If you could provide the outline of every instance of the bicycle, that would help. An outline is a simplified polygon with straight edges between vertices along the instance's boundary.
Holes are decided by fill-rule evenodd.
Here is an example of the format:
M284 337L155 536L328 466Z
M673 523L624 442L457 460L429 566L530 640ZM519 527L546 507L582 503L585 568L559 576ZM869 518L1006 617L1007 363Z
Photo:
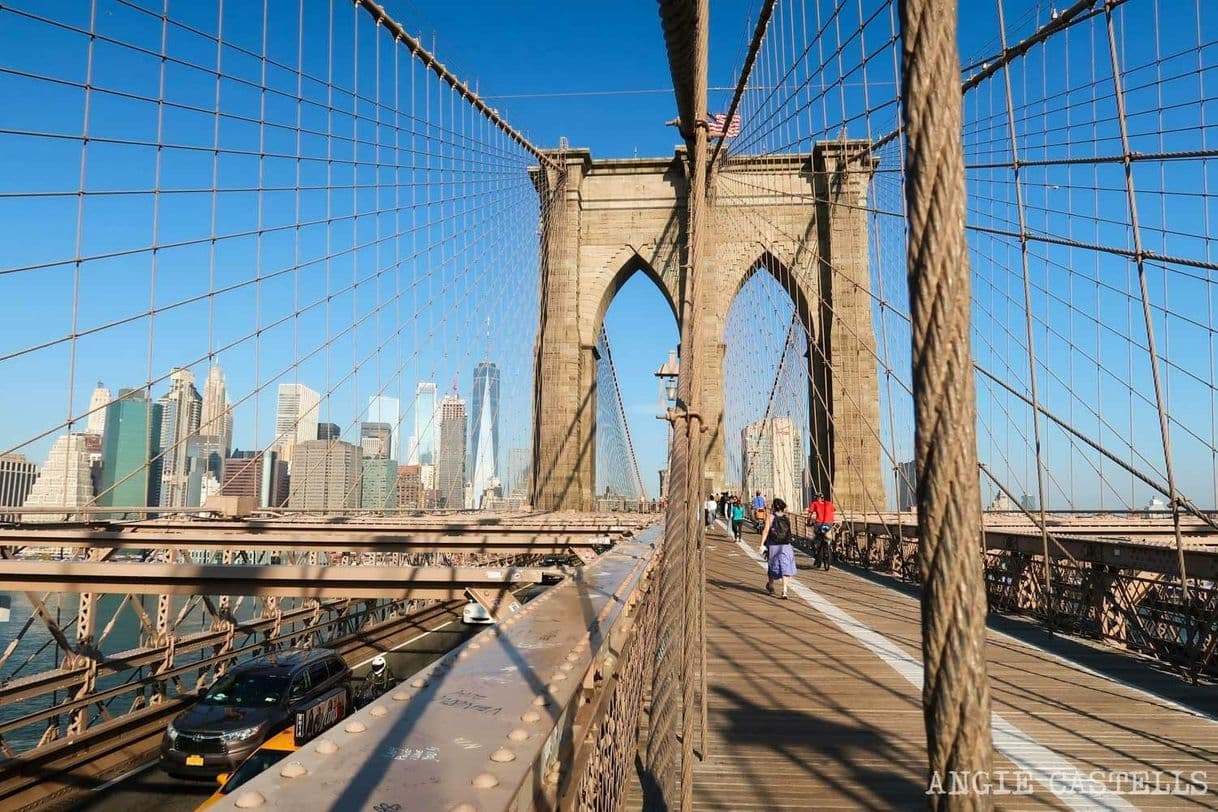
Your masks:
M830 570L834 557L834 552L830 532L832 528L829 524L822 523L816 525L812 542L814 567L826 570Z

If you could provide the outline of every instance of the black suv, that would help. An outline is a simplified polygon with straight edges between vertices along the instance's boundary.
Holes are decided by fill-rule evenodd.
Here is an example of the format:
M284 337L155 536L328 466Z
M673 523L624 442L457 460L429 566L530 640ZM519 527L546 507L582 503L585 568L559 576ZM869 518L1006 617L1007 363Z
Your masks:
M326 694L342 690L346 707L350 707L350 670L340 655L328 648L268 654L241 664L216 680L196 704L174 718L168 727L160 747L160 763L167 772L178 776L205 777L232 771L270 736L293 723L296 711Z

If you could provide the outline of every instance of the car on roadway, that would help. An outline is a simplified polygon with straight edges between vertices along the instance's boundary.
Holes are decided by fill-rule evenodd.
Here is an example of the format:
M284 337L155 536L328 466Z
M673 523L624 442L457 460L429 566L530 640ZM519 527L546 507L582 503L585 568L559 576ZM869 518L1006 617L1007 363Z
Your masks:
M299 711L322 707L312 713L341 718L351 707L351 670L339 654L329 648L270 653L240 664L216 680L197 702L171 721L161 742L159 762L165 771L178 777L210 777L233 771L268 739L293 724ZM335 701L318 704L323 698Z
M470 600L465 606L463 610L463 623L470 625L479 625L494 624L495 620L488 610L476 601Z
M279 762L298 749L293 729L286 729L272 736L246 758L232 773L222 772L216 776L218 787L212 795L196 808L196 812L207 809L218 803L228 795L257 775Z
M215 792L197 808L196 812L212 806L257 775L277 763L347 715L353 709L347 701L347 690L343 687L337 687L296 711L294 725L271 736L255 750L231 773L223 772L215 777L219 785Z

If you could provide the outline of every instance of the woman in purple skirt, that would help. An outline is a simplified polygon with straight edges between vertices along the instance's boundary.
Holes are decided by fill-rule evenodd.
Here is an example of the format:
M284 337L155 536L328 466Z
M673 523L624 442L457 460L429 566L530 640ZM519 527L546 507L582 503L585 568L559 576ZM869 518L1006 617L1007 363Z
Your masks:
M759 553L764 551L768 560L768 577L766 588L770 594L775 594L774 582L781 582L781 599L788 599L787 579L796 574L793 541L789 517L785 513L787 507L783 499L775 498L761 535L763 540Z

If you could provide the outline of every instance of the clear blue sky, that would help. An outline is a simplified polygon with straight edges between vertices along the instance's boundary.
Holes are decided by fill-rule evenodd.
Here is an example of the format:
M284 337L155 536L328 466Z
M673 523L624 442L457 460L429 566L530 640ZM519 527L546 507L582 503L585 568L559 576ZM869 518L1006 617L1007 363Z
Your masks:
M141 385L263 327L267 333L220 355L236 399L291 365L286 376L330 393L322 417L349 426L376 391L401 397L406 427L415 380L429 379L469 397L473 365L488 354L504 368L503 451L527 439L535 307L536 236L523 154L497 143L485 164L444 159L397 184L434 183L423 226L368 212L395 205L371 185L395 180L368 167L387 132L370 126L375 37L352 37L352 7L307 0L302 50L306 73L335 76L335 114L305 107L303 155L326 156L325 131L356 136L358 149L341 140L331 153L362 165L306 163L302 185L360 185L356 193L265 193L264 228L304 220L338 218L339 225L278 232L259 242L243 237L161 251L153 295L148 254L90 261L75 275L71 265L0 275L0 356L86 328L129 317L133 320L78 341L74 369L65 343L0 363L4 391L23 394L0 402L0 446L11 447L61 421L66 411L82 412L96 378L111 386ZM562 137L600 157L670 154L677 140L669 76L655 0L565 4L387 0L386 7L539 146L555 146ZM88 27L89 2L19 1L0 9L0 132L0 145L0 269L72 258L79 235L84 256L150 244L154 206L148 194L91 198L78 236L75 195L21 199L3 194L77 190L81 169L79 141L39 135L80 132L87 39L69 27ZM1113 449L1136 434L1123 456L1153 469L1157 427L1140 396L1148 392L1147 370L1136 363L1139 321L1128 309L1128 263L1107 261L1085 270L1066 250L1037 245L1032 296L1046 403L1085 424L1087 403L1101 402L1114 419L1088 429ZM274 157L295 155L296 78L273 68L266 80L288 97L269 96L263 114L258 93L262 3L225 6L223 80L178 63L168 66L166 96L181 106L166 113L160 140L198 148L174 150L162 166L161 188L204 189L212 183L213 116L207 114L219 89L226 113L284 124L267 130L265 150ZM129 95L92 94L90 132L105 139L89 145L88 189L146 190L155 183L155 149L128 142L157 142L156 105L141 100L158 95L160 23L136 8L160 9L160 0L97 0L98 31L151 53L97 42L92 81ZM1213 502L1213 319L1205 280L1150 279L1154 300L1195 321L1161 325L1179 368L1168 375L1179 421L1176 450L1197 502ZM665 425L654 419L657 369L678 337L670 314L648 279L637 275L619 294L606 318L642 473L653 492L664 455ZM1117 245L1128 240L1120 225L1094 230L1096 217L1123 218L1119 166L1082 176L1056 167L1029 171L1032 229ZM1023 386L1021 293L1010 239L974 239L978 322L1001 321L975 343L976 358ZM257 157L258 125L225 119L220 143L252 154L225 154L218 164L217 234L257 229L257 187L293 187L295 160ZM1074 94L1087 92L1089 68L1102 80L1106 45L1083 27L1045 61L1027 60L1013 77L1025 151L1037 152L1037 128L1060 128L1060 112L1021 109L1068 80ZM1121 51L1127 66L1154 63L1156 50L1198 60L1189 45L1216 40L1218 21L1203 3L1128 3L1121 11ZM1145 129L1134 147L1145 151L1201 147L1209 122L1183 101L1199 97L1195 82L1163 80L1186 69L1166 59L1157 81L1145 71L1129 78L1131 110L1169 108ZM1026 416L1006 413L1017 403L984 387L979 394L983 455L1019 489L1030 488ZM757 0L716 0L712 5L711 86L730 88L753 23ZM1191 256L1207 254L1201 210L1182 198L1143 208L1143 226L1185 233L1151 235L1149 248ZM212 232L210 194L164 194L157 210L159 242L198 239ZM753 334L760 368L774 362L790 307L759 286L740 312L764 321ZM1000 49L992 4L962 4L960 44L965 63ZM999 83L966 106L972 161L1006 131L984 122L1005 113ZM437 90L431 97L431 151L484 134ZM237 445L268 443L275 396L269 389L237 407ZM974 181L973 223L1010 222L1010 186L997 174ZM296 4L271 1L268 53L287 65L297 61ZM909 400L895 387L881 392L889 449L899 459L909 455ZM1177 164L1139 176L1140 188L1196 188L1218 176L1210 165ZM169 52L204 69L215 60L214 42L177 26L169 32ZM1007 0L1008 40L1017 40L1047 18L1050 8L1037 0ZM899 306L904 260L888 246L875 249L873 274ZM172 0L171 17L206 34L217 31L215 3ZM908 335L889 313L886 354L906 380ZM332 254L332 261L250 285L252 267L267 272ZM1048 450L1067 467L1085 456L1050 431ZM1076 141L1099 113L1071 95ZM881 179L877 207L901 208L895 174ZM186 302L156 319L151 356L145 309ZM1078 359L1079 349L1100 353L1117 380ZM348 92L356 61L362 70L355 125ZM1096 393L1072 396L1065 383L1077 372ZM1121 498L1143 503L1150 493L1121 480ZM319 296L323 304L284 324L267 327ZM302 92L318 104L328 96L320 81L308 80ZM1107 187L1101 194L1053 195L1071 185ZM1105 293L1081 277L1093 271L1119 288ZM22 449L41 463L50 437ZM712 90L711 110L725 109L729 92ZM382 70L381 100L389 104L391 76ZM326 38L332 27L339 46L328 63ZM328 337L325 351L308 357L311 340ZM1206 50L1205 87L1218 80ZM1088 321L1085 306L1058 300L1098 301ZM377 236L397 231L410 237L380 243Z

